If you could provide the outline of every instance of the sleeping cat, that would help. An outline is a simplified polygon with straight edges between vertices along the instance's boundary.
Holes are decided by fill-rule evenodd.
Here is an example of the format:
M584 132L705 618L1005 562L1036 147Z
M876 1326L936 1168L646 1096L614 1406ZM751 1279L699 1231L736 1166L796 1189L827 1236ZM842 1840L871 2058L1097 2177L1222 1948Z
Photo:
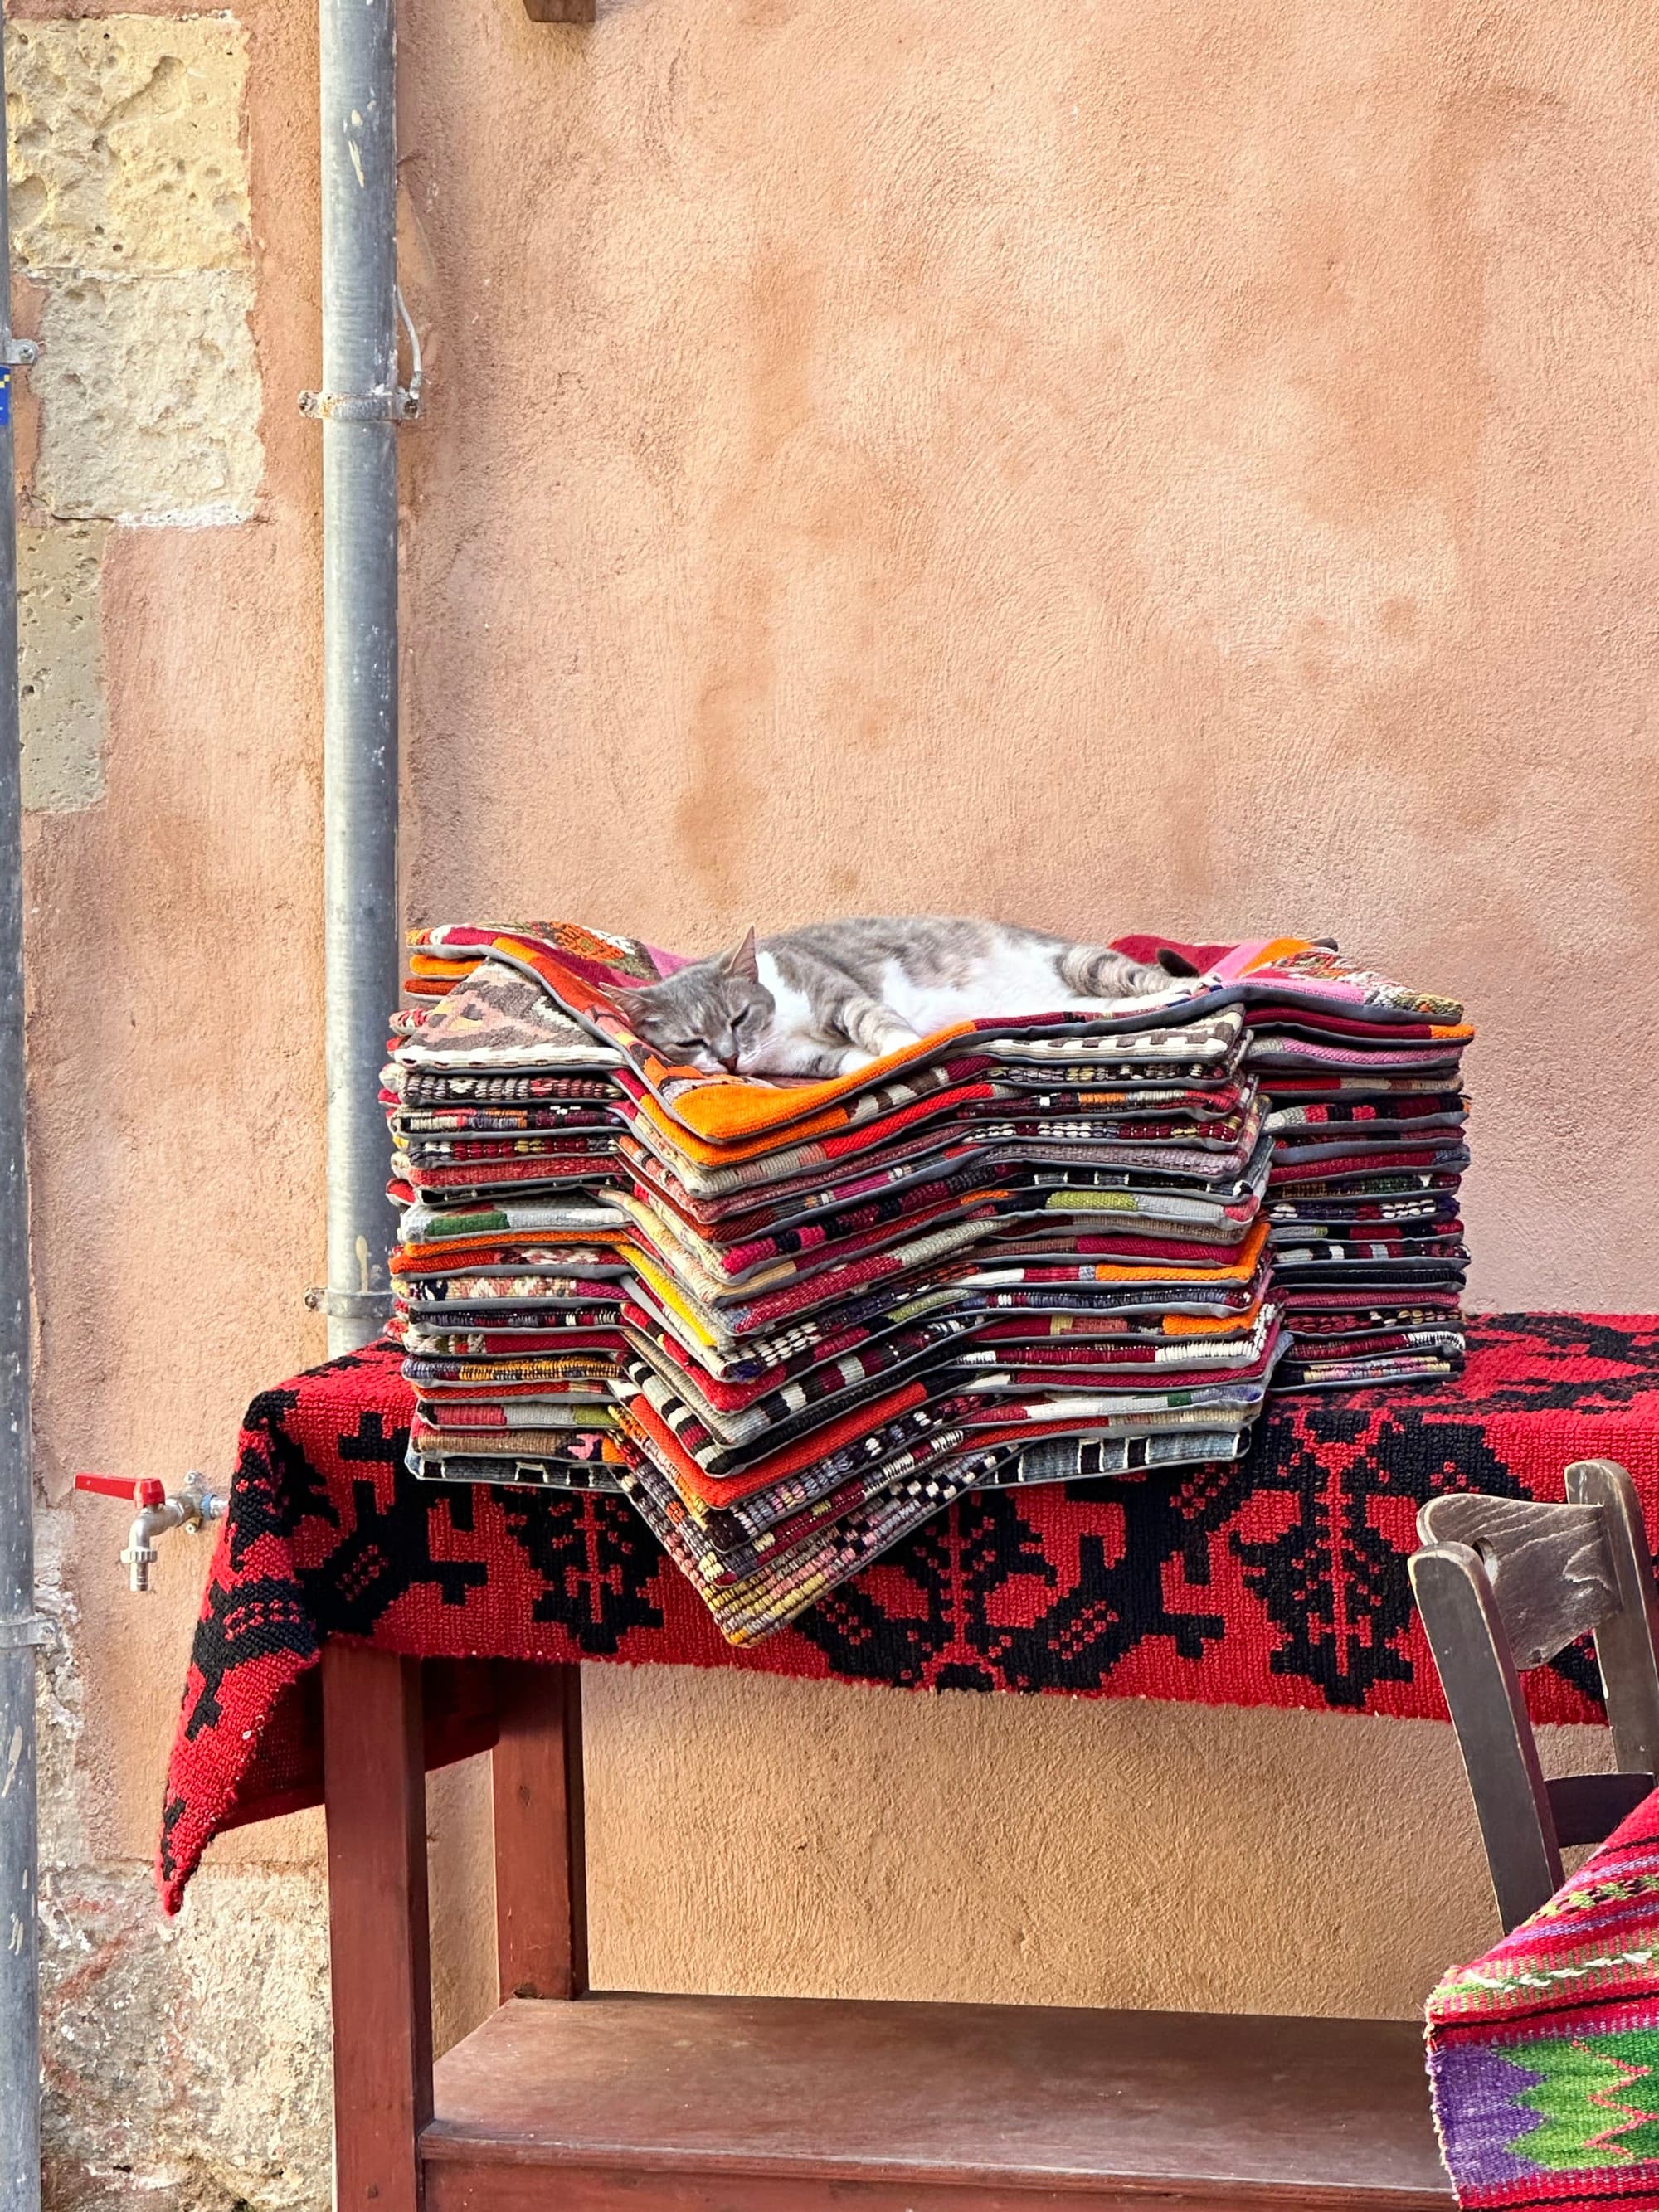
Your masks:
M1012 925L931 918L859 919L814 925L757 941L753 929L732 951L706 958L629 994L627 1007L635 1030L668 1060L711 1073L830 1077L849 1073L943 1027L986 1016L1115 1011L1115 1001L1165 990L1173 974L1193 972L1172 955L1167 969L1139 963L1110 950Z

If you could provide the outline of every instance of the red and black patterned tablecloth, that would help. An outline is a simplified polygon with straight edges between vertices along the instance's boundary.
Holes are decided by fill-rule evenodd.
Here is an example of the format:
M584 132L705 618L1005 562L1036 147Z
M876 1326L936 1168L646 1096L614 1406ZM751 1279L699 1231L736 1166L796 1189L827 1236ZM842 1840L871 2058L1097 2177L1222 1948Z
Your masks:
M403 1466L411 1399L390 1345L333 1362L254 1398L245 1419L228 1515L204 1595L168 1778L158 1870L169 1911L218 1830L319 1801L315 1663L323 1638L341 1634L435 1661L483 1657L697 1664L908 1687L1126 1696L1443 1716L1431 1663L1413 1613L1406 1567L1419 1502L1448 1487L1558 1498L1571 1460L1605 1455L1629 1468L1659 1528L1659 1316L1489 1316L1473 1328L1467 1373L1444 1388L1277 1399L1244 1459L1175 1476L971 1493L770 1641L735 1651L621 1498L420 1485ZM1590 1662L1573 1651L1528 1680L1540 1719L1595 1717ZM467 1717L434 1669L428 1757L453 1755Z

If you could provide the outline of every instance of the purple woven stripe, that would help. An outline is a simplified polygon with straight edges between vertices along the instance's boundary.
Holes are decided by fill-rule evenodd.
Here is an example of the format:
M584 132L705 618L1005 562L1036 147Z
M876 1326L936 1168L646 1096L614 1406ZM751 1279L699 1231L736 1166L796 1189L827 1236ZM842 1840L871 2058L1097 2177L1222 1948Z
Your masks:
M1486 2045L1460 2040L1457 2044L1429 2050L1429 2066L1436 2119L1445 2162L1459 2192L1494 2188L1542 2174L1547 2169L1512 2154L1509 2145L1538 2124L1537 2112L1520 2106L1518 2100L1545 2077L1518 2057L1511 2057Z

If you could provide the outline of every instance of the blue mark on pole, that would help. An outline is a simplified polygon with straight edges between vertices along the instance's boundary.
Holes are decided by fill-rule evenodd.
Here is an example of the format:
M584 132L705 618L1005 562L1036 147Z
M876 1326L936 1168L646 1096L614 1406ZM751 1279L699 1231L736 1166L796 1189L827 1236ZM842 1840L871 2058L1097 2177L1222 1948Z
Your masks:
M0 427L9 426L11 419L11 392L12 368L8 366L0 366Z

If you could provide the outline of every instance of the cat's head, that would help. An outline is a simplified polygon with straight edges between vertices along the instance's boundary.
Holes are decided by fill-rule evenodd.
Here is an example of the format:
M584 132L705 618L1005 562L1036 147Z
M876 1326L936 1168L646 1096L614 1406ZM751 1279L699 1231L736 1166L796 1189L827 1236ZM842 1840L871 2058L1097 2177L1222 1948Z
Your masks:
M775 1002L759 978L755 933L752 927L734 950L689 965L657 984L643 987L629 994L626 1009L635 1031L666 1060L712 1073L747 1072L770 1030Z

